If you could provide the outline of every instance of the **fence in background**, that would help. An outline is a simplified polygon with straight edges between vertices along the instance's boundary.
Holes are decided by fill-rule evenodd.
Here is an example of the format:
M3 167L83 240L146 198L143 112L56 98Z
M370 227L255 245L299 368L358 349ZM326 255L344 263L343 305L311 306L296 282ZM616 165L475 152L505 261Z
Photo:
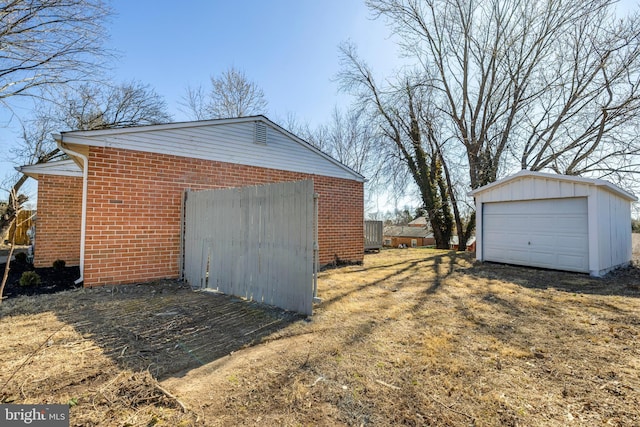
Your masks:
M26 232L34 225L35 221L35 217L36 211L27 210L23 210L18 212L16 222L9 231L7 240L10 242L12 239L14 232L15 234L15 245L26 245L30 244L30 238Z
M378 221L368 220L364 222L365 239L365 243L364 247L365 251L370 250L381 250L383 243L383 221Z

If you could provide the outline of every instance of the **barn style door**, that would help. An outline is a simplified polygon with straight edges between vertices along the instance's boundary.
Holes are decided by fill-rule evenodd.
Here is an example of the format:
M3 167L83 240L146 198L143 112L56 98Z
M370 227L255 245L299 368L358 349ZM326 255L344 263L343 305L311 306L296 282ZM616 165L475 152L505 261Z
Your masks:
M214 190L190 191L185 192L183 252L184 256L183 277L195 289L209 289L298 312L308 315L312 314L315 266L314 245L317 225L312 180L267 185Z

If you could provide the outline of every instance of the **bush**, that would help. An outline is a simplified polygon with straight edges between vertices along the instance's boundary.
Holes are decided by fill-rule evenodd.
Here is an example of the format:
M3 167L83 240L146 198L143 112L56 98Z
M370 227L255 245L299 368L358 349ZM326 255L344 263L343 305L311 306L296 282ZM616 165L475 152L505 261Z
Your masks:
M65 261L61 259L58 259L53 262L53 268L58 271L63 270L65 267L66 263Z
M27 261L27 254L23 252L19 252L15 254L15 261L22 263L26 263Z
M20 286L26 287L37 286L41 283L41 281L40 276L34 271L26 271L28 272L24 272L20 278L19 282Z

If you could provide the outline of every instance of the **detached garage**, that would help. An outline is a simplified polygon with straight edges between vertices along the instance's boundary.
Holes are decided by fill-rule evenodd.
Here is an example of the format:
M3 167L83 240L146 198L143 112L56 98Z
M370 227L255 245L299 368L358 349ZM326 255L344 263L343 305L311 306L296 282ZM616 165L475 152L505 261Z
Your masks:
M476 198L477 240L476 258L481 261L488 261L569 271L589 273L593 276L600 276L615 268L628 265L632 255L631 230L631 202L638 200L635 196L608 182L602 180L527 171L522 171L514 175L477 189L470 194Z

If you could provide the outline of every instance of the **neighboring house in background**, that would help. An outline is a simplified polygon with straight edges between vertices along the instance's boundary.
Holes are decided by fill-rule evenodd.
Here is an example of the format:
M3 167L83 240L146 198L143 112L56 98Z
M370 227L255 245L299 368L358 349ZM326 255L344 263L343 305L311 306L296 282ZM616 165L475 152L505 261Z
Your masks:
M318 197L319 262L321 266L340 260L357 263L362 262L364 249L363 223L364 211L363 183L364 177L262 116L240 118L166 124L102 130L64 132L56 136L57 145L72 159L18 168L24 173L38 180L38 205L37 242L34 263L37 267L50 266L55 259L63 259L70 265L79 265L85 287L100 285L134 283L166 278L179 278L181 262L181 224L184 190L216 189L311 179Z
M475 236L471 236L468 240L467 242L467 246L466 251L473 252L476 250L476 240ZM450 249L458 251L458 236L456 235L457 236L452 236L450 242Z
M383 232L383 244L387 247L397 247L401 245L405 245L408 247L418 247L435 245L435 240L432 233L423 228L411 226L385 226Z
M429 224L427 218L423 216L421 216L408 223L408 227L419 227L425 229L429 229ZM467 243L467 251L474 252L476 247L475 244L475 238L476 237L472 236ZM455 235L451 237L450 244L450 249L454 250L458 250L458 236ZM435 240L434 243L431 243L428 245L435 244Z
M413 227L415 227L428 228L429 224L425 216L421 216L408 223L408 226Z

